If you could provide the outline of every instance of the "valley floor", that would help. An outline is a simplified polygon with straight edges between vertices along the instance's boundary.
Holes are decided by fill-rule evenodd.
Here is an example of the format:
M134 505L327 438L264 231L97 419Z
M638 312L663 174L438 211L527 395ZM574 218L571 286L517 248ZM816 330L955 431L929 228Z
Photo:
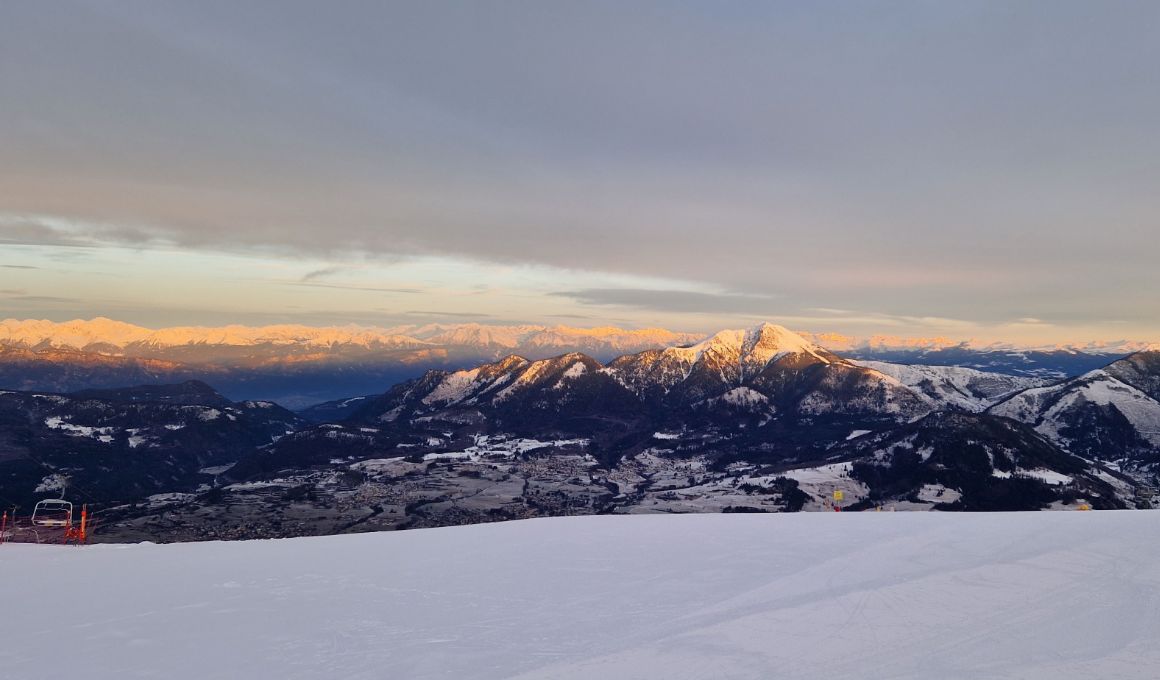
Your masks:
M1117 512L986 514L934 513L835 513L565 517L415 531L262 541L63 547L0 545L0 588L5 609L0 621L0 674L8 678L304 679L453 678L649 679L886 678L1160 678L1160 512Z

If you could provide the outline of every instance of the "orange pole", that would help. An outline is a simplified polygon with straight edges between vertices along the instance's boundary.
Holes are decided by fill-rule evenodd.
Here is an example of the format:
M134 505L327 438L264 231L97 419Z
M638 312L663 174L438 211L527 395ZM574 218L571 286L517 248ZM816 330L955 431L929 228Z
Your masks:
M87 510L87 504L82 506L80 528L80 542L82 543L86 542L86 532Z
M8 521L8 511L3 512L2 522L0 522L0 543L4 543L6 539L6 528Z

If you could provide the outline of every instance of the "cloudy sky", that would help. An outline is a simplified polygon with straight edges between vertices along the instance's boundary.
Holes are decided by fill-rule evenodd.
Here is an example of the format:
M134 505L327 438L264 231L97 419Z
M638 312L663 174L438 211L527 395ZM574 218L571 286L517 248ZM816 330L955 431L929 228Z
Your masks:
M0 2L0 317L63 319L104 315L146 325L291 322L388 324L418 320L646 325L705 331L770 318L804 330L986 338L1034 342L1160 337L1160 2L595 2L185 2Z

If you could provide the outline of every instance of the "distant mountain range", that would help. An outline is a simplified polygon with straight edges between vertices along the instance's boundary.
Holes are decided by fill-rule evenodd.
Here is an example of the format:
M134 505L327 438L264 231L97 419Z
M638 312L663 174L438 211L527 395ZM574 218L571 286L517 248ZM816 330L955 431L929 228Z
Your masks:
M580 350L626 353L652 347L699 340L702 335L675 332L662 329L627 330L613 327L579 328L564 326L493 326L474 323L451 325L440 324L410 325L382 328L354 326L338 327L314 327L297 325L200 327L175 327L155 330L104 318L58 323L39 320L0 320L0 344L33 349L46 348L116 352L131 356L147 356L152 352L191 347L209 348L277 346L303 348L361 347L367 349L420 349L443 346L517 349Z
M64 392L96 386L111 387L149 382L207 381L235 399L271 399L295 409L346 395L371 393L434 368L464 368L513 352L536 359L571 351L582 351L604 359L645 349L694 342L702 336L658 329L576 328L561 326L488 326L477 324L404 326L383 329L358 327L324 328L285 325L260 327L230 326L218 328L182 327L154 330L102 318L61 323L33 320L0 322L0 387Z
M865 347L842 352L851 359L931 366L956 366L1011 375L1059 379L1079 375L1103 366L1130 353L1123 351L1056 349L975 348L964 344L951 347L928 349L902 349Z
M0 322L0 386L17 389L65 392L92 387L114 387L152 382L205 381L236 400L265 399L296 409L351 396L379 393L392 384L423 375L428 369L467 369L514 353L533 361L578 351L601 361L647 350L694 345L707 336L659 329L579 328L564 326L497 326L478 324L435 324L374 328L354 326L323 328L287 325L271 326L179 327L155 330L102 318L61 323L10 319ZM804 335L802 339L848 359L911 364L961 366L1018 376L1063 378L1081 375L1145 347L1140 342L1073 348L1021 348L953 342L944 338L910 339L878 336L862 339L832 334Z
M348 397L295 414L269 401L231 400L202 382L54 393L23 390L0 391L0 500L26 508L37 498L60 492L102 508L108 538L166 540L282 536L442 525L558 514L824 509L836 502L849 508L994 510L1147 507L1160 463L1160 352L1139 352L1082 375L1061 380L950 367L846 359L781 326L763 324L750 329L721 331L696 343L632 352L603 360L574 350L538 360L511 354L461 370L435 369L373 395ZM87 349L33 347L10 351L88 353Z
M835 333L819 333L801 332L802 336L814 343L839 353L886 352L913 353L933 353L956 350L984 353L1000 353L1004 352L1021 353L1080 353L1100 355L1124 355L1156 348L1158 343L1126 339L1112 342L1098 342L1034 345L1020 345L1004 342L983 342L976 340L958 340L945 337L906 337L889 335L853 336Z

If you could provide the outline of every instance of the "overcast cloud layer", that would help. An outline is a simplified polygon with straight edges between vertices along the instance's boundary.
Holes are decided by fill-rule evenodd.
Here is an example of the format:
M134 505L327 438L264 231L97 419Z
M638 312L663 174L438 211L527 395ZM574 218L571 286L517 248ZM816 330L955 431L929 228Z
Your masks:
M9 2L0 7L0 245L178 244L207 251L263 253L265 257L434 256L505 265L543 265L590 273L587 280L544 296L539 316L578 311L551 307L562 300L580 304L600 320L642 309L707 315L717 299L722 315L802 316L810 308L999 325L1029 318L1063 327L1119 326L1113 334L1160 334L1160 247L1160 3L1150 2L552 2L148 2ZM604 272L680 283L690 297L608 284ZM33 265L5 256L6 279ZM327 271L305 281L329 282Z

